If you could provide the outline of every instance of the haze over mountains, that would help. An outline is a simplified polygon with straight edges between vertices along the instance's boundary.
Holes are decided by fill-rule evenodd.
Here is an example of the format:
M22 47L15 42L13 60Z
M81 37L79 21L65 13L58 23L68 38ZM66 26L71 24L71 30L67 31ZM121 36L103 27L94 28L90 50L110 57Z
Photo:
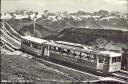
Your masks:
M62 12L52 13L47 10L46 10L41 14L40 14L37 12L22 10L18 11L18 9L16 12L10 13L2 13L2 14L1 18L4 19L12 19L12 18L16 20L20 20L20 21L26 18L30 19L30 21L31 23L36 16L36 22L41 25L45 26L49 28L55 28L59 29L69 27L91 27L89 28L93 27L95 28L99 27L98 28L102 27L103 28L107 26L121 27L128 27L128 13L121 13L117 11L109 12L105 10L102 10L95 12L92 13L83 11L79 11L75 13ZM110 27L112 28L114 27ZM26 24L26 21L25 22Z

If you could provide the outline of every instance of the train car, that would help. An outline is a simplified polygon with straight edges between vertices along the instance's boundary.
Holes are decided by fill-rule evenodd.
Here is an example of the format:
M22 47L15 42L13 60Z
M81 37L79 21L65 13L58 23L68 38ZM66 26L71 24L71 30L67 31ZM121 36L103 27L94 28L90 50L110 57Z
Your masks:
M118 71L121 69L121 63L122 57L122 53L117 53L109 51L95 51L97 52L96 56L97 54L97 69L109 72L113 72Z
M45 52L46 52L45 54L47 55L47 52L46 51L48 51L47 48L48 47L45 47L44 43L48 42L46 41L48 40L45 40L33 37L29 36L22 36L21 39L21 49L28 52L38 56L42 56L44 53Z
M21 49L33 54L37 55L41 57L46 57L50 59L54 59L60 61L65 62L76 65L87 68L91 70L92 69L98 71L108 72L112 72L119 71L121 68L122 53L117 53L110 51L98 51L94 50L89 47L87 47L81 44L71 43L72 42L56 41L49 41L33 37L29 36L23 36L21 39Z
M48 46L49 46L49 57L53 59L59 60L70 63L80 66L88 68L97 70L107 72L112 72L119 71L121 68L121 53L117 53L109 51L96 51L88 48L80 44L68 43L69 42L57 41L55 42L50 42L45 44Z

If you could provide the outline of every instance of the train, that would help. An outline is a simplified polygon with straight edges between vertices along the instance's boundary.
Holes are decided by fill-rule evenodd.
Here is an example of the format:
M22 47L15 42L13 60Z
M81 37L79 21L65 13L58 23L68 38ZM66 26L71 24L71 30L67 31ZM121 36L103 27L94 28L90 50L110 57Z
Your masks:
M65 62L79 66L80 66L91 69L98 71L107 72L111 73L112 72L120 71L121 69L121 67L122 53L119 53L106 50L95 50L81 44L68 42L63 41L59 41L47 40L42 39L30 36L22 36L21 39L21 49L25 51L33 54L37 56L42 58L46 58L53 59Z

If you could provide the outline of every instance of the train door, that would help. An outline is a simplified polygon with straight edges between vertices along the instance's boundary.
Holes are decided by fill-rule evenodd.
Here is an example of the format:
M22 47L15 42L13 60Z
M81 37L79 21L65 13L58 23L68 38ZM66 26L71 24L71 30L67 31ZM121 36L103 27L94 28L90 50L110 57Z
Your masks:
M111 57L111 60L109 68L109 72L119 71L121 68L121 56L117 57Z
M49 46L47 46L49 45L45 46L44 50L44 54L45 56L49 56Z
M116 58L116 62L117 64L116 69L117 71L121 69L121 56L117 57Z
M97 69L102 70L103 70L104 66L105 59L103 58L105 57L99 56L97 58Z

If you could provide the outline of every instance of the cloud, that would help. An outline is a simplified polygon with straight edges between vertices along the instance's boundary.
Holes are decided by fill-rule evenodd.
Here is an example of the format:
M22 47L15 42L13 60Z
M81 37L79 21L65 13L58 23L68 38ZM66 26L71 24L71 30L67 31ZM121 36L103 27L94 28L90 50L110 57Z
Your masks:
M104 1L114 4L120 4L125 5L123 4L128 4L128 0L104 0Z

